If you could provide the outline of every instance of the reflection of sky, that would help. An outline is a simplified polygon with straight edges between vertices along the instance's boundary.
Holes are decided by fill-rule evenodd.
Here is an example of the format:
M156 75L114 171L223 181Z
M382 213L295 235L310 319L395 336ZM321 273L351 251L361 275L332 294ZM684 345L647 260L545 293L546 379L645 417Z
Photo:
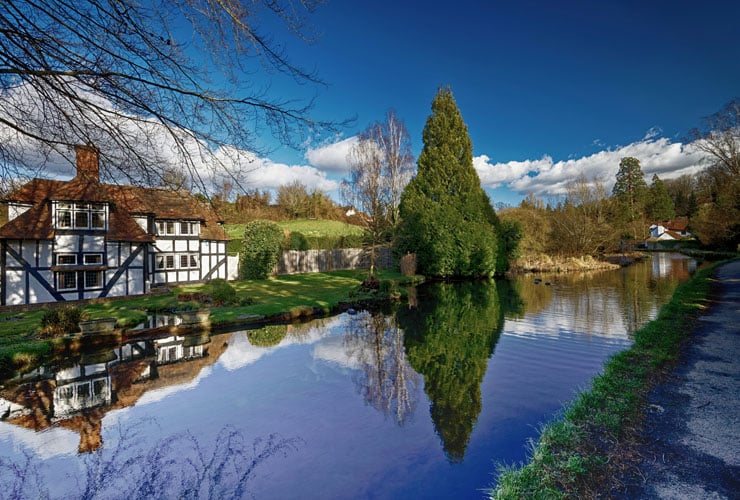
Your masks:
M314 326L302 325L297 327L292 325L288 326L288 332L278 345L267 347L254 346L249 342L246 332L239 332L234 334L229 341L229 346L227 350L219 359L219 364L228 370L235 370L258 361L262 357L272 353L278 349L293 345L311 344L343 327L342 315L321 320Z
M590 286L586 295L562 283L554 283L539 311L519 319L507 319L481 385L482 406L463 463L449 464L431 418L423 384L413 389L417 404L415 413L401 426L367 403L354 377L363 352L362 336L344 336L349 315L342 315L303 325L291 326L279 345L268 348L251 346L245 331L219 337L215 342L228 342L227 350L188 382L145 392L134 406L112 411L104 416L102 457L109 461L118 452L121 459L146 455L167 446L175 468L181 472L188 470L184 462L193 453L186 438L197 440L206 458L213 452L219 432L233 428L250 447L254 439L297 439L295 447L272 456L258 467L249 484L249 493L256 498L303 498L307 497L360 498L481 498L481 490L490 484L496 461L508 463L525 459L525 442L536 435L538 424L549 418L599 371L607 357L629 345L625 318L619 311L619 294L604 287ZM32 457L53 498L76 496L71 492L91 455L76 457L79 434L56 427L40 433L0 422L0 459L7 457L21 464L24 452ZM121 473L121 485L134 480L135 469Z
M49 428L39 432L14 425L4 422L0 422L0 444L0 448L10 447L19 448L28 448L41 459L45 459L60 455L76 455L79 442L79 434L71 430L58 427Z

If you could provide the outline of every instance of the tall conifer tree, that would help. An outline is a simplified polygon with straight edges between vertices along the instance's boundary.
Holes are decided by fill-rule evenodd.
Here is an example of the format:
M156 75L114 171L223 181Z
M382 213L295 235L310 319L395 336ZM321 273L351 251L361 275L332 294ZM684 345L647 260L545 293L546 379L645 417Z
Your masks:
M641 216L643 208L644 200L647 190L647 185L638 159L633 157L625 157L620 161L619 170L616 176L616 182L613 188L613 193L624 205L627 211L629 220L635 220Z
M662 221L672 219L675 215L675 204L663 182L656 174L654 174L648 192L646 204L646 214L654 221Z
M482 189L472 161L472 144L465 124L450 89L441 87L432 103L432 114L428 117L423 133L423 148L418 160L418 171L416 176L407 186L402 197L400 208L401 222L395 243L396 253L416 252L419 269L422 274L444 277L492 276L496 263L496 237L494 225L487 216L488 198Z

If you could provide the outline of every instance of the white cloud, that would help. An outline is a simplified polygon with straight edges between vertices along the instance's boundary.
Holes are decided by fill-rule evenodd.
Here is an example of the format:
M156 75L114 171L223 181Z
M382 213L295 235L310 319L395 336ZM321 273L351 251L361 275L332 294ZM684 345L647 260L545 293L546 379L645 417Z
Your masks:
M247 183L250 187L254 187L262 190L267 189L272 190L276 190L282 185L295 181L299 181L310 189L318 189L324 192L333 191L339 187L338 182L327 178L326 173L312 166L302 165L288 165L280 163L276 163L268 159L260 159L256 162L256 166L247 174Z
M622 158L628 156L639 158L647 183L654 173L665 179L673 178L686 174L695 174L706 166L704 155L683 143L672 143L668 138L657 138L658 130L653 127L643 139L625 146L601 151L588 156L560 161L554 161L549 155L537 160L515 161L492 163L487 155L481 155L474 158L474 165L484 187L493 189L503 185L523 196L531 191L542 198L566 195L568 183L582 174L590 178L600 178L610 191Z
M334 173L344 173L348 171L348 163L347 158L351 149L358 141L358 137L354 136L343 140L313 148L309 147L306 152L304 157L310 164L322 170Z

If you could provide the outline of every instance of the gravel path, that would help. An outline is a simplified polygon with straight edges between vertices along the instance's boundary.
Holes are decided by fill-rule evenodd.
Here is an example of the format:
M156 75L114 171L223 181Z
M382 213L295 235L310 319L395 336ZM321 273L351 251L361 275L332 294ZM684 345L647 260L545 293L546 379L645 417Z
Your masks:
M666 382L656 387L649 395L649 406L645 429L644 443L638 451L644 459L629 478L623 478L626 488L617 496L621 498L700 499L740 499L740 259L718 268L710 306L701 317L683 351L680 363Z

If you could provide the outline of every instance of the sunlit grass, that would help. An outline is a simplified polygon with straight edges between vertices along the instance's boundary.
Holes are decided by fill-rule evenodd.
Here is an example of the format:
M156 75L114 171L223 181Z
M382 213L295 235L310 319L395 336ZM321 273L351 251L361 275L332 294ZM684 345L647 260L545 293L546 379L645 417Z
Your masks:
M236 291L238 306L211 307L210 321L213 326L251 321L258 317L272 317L285 314L287 319L319 313L328 313L342 302L349 302L366 298L377 298L378 294L360 290L360 284L369 275L366 270L323 272L274 277L266 280L253 280L230 282ZM9 369L29 364L40 355L48 353L52 349L53 341L41 339L37 336L44 310L31 312L0 314L0 371L7 373ZM183 304L177 300L182 293L208 292L208 284L192 284L173 288L171 293L143 296L82 306L84 316L89 319L116 318L118 328L130 328L144 321L149 312L175 310ZM375 274L379 279L400 282L407 280L399 272L385 270Z

